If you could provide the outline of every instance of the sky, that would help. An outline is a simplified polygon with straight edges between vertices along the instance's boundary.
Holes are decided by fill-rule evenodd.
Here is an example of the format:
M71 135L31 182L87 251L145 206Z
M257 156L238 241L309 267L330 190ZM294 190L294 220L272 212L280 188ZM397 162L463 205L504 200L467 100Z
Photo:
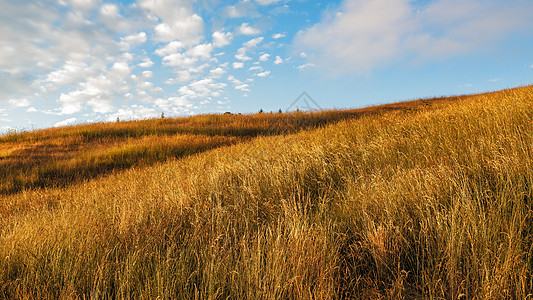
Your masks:
M166 117L225 112L244 113L285 110L305 91L322 108L356 108L419 98L477 93L531 84L533 79L533 0L344 0L322 1L292 0L242 0L238 1L196 0L0 0L0 133L95 122Z

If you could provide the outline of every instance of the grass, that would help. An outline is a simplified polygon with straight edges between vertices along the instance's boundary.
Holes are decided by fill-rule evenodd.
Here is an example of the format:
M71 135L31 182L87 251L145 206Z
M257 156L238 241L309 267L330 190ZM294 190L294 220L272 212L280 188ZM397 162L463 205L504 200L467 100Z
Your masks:
M169 149L203 138L235 138L231 143L214 145L210 150L170 160L155 159L154 163L132 164L129 169L59 187L27 189L0 196L0 298L32 299L81 298L248 299L417 299L522 299L531 297L533 258L532 192L533 176L533 87L528 86L493 93L400 104L352 112L352 116L271 134L252 134L243 142L236 134L220 135L220 123L207 125L202 132L179 132L176 143L172 134L164 133ZM103 151L111 163L131 156L111 153L134 153L132 161L149 156L159 137L130 134L128 142ZM248 116L212 116L198 118L248 118L260 123L277 115L264 114ZM32 138L23 135L6 137L6 143L25 145ZM56 132L36 133L33 141L46 143ZM58 129L65 138L70 132L83 131L84 126ZM101 132L112 132L115 124L97 124ZM83 162L103 155L96 150L87 152ZM193 118L174 122L192 122ZM298 119L301 115L283 117Z
M90 124L10 134L0 136L0 194L6 195L34 188L64 187L89 179L130 168L134 166L148 165L186 156L219 147L246 141L258 136L287 134L369 114L374 114L384 110L408 109L421 105L419 100L411 102L354 110L316 112L312 113L259 114L251 115L232 114L216 115L204 115L185 118L170 118L123 122Z

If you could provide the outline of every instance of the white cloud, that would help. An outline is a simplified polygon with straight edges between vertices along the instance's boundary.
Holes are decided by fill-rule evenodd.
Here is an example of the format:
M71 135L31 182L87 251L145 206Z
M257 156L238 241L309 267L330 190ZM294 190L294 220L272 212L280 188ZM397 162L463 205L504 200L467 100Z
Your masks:
M277 3L281 0L256 0L257 3L261 5L268 5L276 3Z
M262 32L258 29L250 26L249 23L242 23L240 27L238 29L238 33L242 34L243 35L257 35L261 33Z
M264 62L269 60L270 54L266 53L262 55L259 58L260 61Z
M279 39L284 37L287 35L280 33L275 33L277 34L273 34L272 37L274 39Z
M176 53L167 56L163 58L163 64L168 66L185 67L191 66L198 62L198 58L194 57L190 57L182 53Z
M29 100L25 98L21 98L23 99L10 99L9 102L12 106L17 107L27 107L31 104Z
M153 76L153 72L151 71L143 71L142 73L143 77L148 78L152 78Z
M138 66L142 67L143 68L149 68L153 66L153 63L150 58L146 57L143 60L143 62L138 64Z
M260 70L264 69L260 66L253 66L249 68L249 71Z
M280 64L284 62L282 58L280 56L276 56L276 58L274 62L274 64Z
M194 57L199 57L204 59L208 59L211 57L211 53L213 49L213 45L211 44L201 44L192 48L187 51L187 54Z
M249 92L251 91L249 87L250 87L249 84L239 84L241 85L236 85L235 88L237 90L246 91L244 92Z
M247 48L251 48L255 47L263 41L265 39L262 37L259 37L252 39L242 44Z
M212 42L214 47L216 48L220 48L230 44L232 37L232 33L229 32L225 33L219 31L215 31L212 35L213 42Z
M247 56L246 52L248 48L242 47L238 49L237 53L234 57L239 60L242 61L246 61L251 60L251 57Z
M218 77L217 78L221 76L227 72L223 69L219 67L216 68L211 70L210 70L209 74L214 77Z
M173 41L162 47L160 48L155 51L154 53L159 56L167 56L167 55L176 53L184 47L183 43L178 41Z
M88 10L89 9L96 8L98 5L100 1L101 0L72 0L71 3L71 5L75 8Z
M158 112L153 108L147 107L140 105L132 105L129 107L124 107L120 108L117 112L108 116L107 121L111 122L116 120L118 118L121 120L129 120L140 119L153 118L159 116Z
M169 42L174 40L178 40L187 45L192 45L201 41L203 37L204 23L201 17L193 11L192 1L184 0L140 0L138 6L146 10L161 21L154 29L156 34L155 39L164 42Z
M235 69L239 69L244 67L244 63L242 62L235 62L232 65L234 70Z
M131 35L121 38L121 44L122 48L127 50L128 48L129 50L132 45L137 45L145 43L147 41L147 37L145 32L139 32L141 33Z
M255 76L261 77L265 77L269 75L270 75L271 71L266 71L264 72L263 72L255 74Z
M527 32L533 30L533 20L528 12L533 11L533 2L518 0L503 1L493 0L437 0L424 4L408 0L344 0L339 12L329 12L321 22L299 33L295 40L296 48L310 53L310 62L327 69L336 74L350 72L365 73L377 67L402 58L411 58L415 60L433 60L483 49L506 36L510 32Z
M301 65L296 68L301 71L307 68L314 67L315 65L311 63L308 63Z
M70 125L76 122L77 119L75 118L70 118L56 123L52 126L54 127L61 127Z
M247 0L243 0L241 1L240 1L236 4L232 6L227 6L223 9L223 13L222 14L224 18L234 18L251 17L255 17L259 15L256 10L255 6L251 1Z

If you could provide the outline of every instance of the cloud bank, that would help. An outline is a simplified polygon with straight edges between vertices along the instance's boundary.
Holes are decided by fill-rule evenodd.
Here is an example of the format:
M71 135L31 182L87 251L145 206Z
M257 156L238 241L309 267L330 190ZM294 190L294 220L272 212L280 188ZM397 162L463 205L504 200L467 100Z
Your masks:
M363 74L381 66L406 58L415 61L424 61L445 58L486 48L496 47L507 34L516 32L527 33L533 30L532 1L520 0L501 1L497 0L436 0L423 4L408 0L344 0L339 10L326 12L321 22L299 32L294 41L296 51L304 51L308 54L308 61L332 74L358 73Z

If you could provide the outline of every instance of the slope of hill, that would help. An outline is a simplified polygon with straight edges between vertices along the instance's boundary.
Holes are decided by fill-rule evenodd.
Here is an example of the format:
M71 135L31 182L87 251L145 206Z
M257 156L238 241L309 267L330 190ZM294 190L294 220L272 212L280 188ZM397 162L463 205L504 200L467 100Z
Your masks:
M253 134L254 139L240 140L237 134L222 135L222 141L181 159L153 159L154 164L129 164L130 169L54 188L24 189L4 194L0 199L0 297L45 299L76 298L263 299L406 298L486 299L525 298L532 292L533 244L532 196L533 172L533 87L528 86L493 93L404 104L344 117L334 118L272 136ZM30 135L4 137L3 143L27 143ZM46 134L40 132L32 141L47 142ZM56 132L75 132L84 126L61 129ZM225 126L219 123L206 129L211 130ZM265 129L280 121L271 116L272 121ZM199 132L178 132L195 136ZM174 138L166 134L169 144Z
M44 187L63 187L88 179L126 169L133 166L148 165L201 152L218 147L249 140L255 136L287 134L369 114L375 114L387 110L411 109L423 105L423 101L413 101L363 109L306 113L265 114L245 115L238 114L206 115L175 119L157 119L125 122L92 124L42 130L0 136L0 194L9 194L19 192L25 189Z

